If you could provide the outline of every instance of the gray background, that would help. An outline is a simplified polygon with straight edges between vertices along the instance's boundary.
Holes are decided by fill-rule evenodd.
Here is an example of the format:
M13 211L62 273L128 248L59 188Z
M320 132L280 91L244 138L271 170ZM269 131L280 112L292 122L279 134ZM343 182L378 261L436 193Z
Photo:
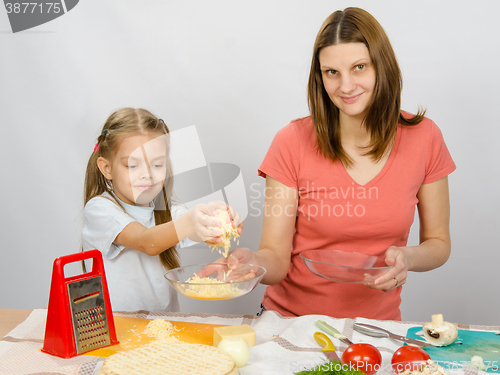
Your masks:
M12 35L6 12L0 9L0 106L2 175L0 189L1 209L0 308L46 308L54 258L79 251L84 170L101 126L111 111L123 106L146 107L162 118L173 130L195 125L208 163L233 163L241 168L248 199L248 215L240 245L256 249L260 240L263 179L256 172L276 132L291 120L307 115L306 86L313 42L321 23L334 10L356 5L367 9L381 22L392 42L404 75L403 108L415 112L418 106L427 107L427 114L439 125L458 168L450 177L452 256L445 266L432 272L410 274L404 287L402 308L403 320L427 321L433 313L443 312L446 320L468 324L500 324L498 227L498 140L500 135L497 106L500 81L498 38L500 1L381 0L377 1L205 1L152 1L88 0L80 2L71 12L36 28ZM219 303L180 299L183 311L256 313L265 287L261 285L247 297ZM183 264L216 259L206 246L202 245L182 251ZM412 229L410 244L418 242L418 222Z

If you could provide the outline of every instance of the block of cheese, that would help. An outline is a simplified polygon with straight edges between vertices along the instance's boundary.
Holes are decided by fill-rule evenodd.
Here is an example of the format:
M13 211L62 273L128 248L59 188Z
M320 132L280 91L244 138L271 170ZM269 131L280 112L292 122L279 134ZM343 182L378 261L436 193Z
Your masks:
M217 346L222 339L229 337L240 337L244 339L248 344L251 347L256 345L256 335L255 330L246 324L241 325L229 326L218 327L214 328L214 333L213 346Z

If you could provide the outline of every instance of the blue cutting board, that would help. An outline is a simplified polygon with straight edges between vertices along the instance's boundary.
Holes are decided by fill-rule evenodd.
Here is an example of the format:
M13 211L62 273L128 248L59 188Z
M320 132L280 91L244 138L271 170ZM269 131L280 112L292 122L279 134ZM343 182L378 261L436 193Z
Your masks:
M423 347L424 350L428 352L432 360L441 361L457 362L460 364L464 362L470 362L472 357L475 355L481 356L484 360L485 364L493 367L486 372L495 373L500 373L500 335L497 335L493 332L462 330L458 329L458 339L449 346L441 347ZM407 333L407 337L423 340L423 336L415 334L423 329L420 327L411 327Z

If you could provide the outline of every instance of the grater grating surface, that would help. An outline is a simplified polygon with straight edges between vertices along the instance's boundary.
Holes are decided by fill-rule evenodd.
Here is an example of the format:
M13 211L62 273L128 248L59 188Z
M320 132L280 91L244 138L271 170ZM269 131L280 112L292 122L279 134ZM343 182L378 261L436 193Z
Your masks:
M108 323L106 317L106 309L104 301L102 286L102 278L100 276L83 280L67 284L70 302L75 340L76 350L77 354L84 353L101 347L110 345L110 338L108 328Z

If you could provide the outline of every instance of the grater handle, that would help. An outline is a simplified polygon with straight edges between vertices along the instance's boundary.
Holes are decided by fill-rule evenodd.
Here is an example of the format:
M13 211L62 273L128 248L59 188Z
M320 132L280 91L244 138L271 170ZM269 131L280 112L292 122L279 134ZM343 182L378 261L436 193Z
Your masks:
M59 275L64 277L64 265L89 259L93 259L92 266L92 270L89 272L84 274L86 277L91 276L104 275L104 268L103 264L102 255L99 250L90 250L88 251L84 251L73 254L62 256L56 259L54 263L54 269L58 269ZM76 278L72 277L65 280L70 280ZM81 275L76 277L77 278L81 277Z

